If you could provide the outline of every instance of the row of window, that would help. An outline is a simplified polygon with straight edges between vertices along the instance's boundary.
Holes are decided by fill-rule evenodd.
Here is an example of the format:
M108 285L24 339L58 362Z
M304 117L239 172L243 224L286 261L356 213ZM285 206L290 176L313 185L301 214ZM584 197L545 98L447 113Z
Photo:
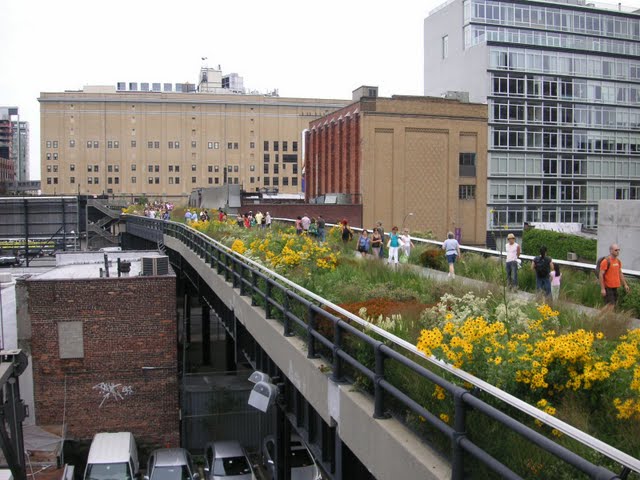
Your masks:
M621 59L566 52L548 51L538 51L527 49L508 47L497 47L490 48L489 67L493 69L536 72L551 74L611 79L636 81L640 79L640 64L637 60Z
M547 47L560 47L569 49L625 55L640 56L640 44L628 41L578 35L564 34L554 32L514 29L485 25L466 25L464 29L464 37L465 49L489 41L511 43Z
M95 149L99 148L100 141L89 140L85 143L88 149ZM168 141L166 146L170 149L180 149L180 141ZM147 148L154 149L160 149L160 141L147 141ZM58 149L58 141L46 141L46 149ZM107 140L107 148L119 148L119 141L115 140ZM239 142L227 142L227 149L232 150L239 150ZM220 143L218 142L207 142L207 149L220 149ZM298 152L298 141L292 141L292 151ZM288 151L288 141L282 141L282 151ZM273 145L273 151L279 151L279 142L274 140ZM69 139L69 147L74 148L76 144L75 139ZM137 140L131 140L130 144L132 148L137 148ZM264 145L265 151L269 151L269 142L265 140ZM197 141L191 141L191 148L197 148ZM255 142L249 142L249 149L255 149ZM55 155L57 159L57 153Z
M612 178L630 180L640 180L640 160L630 160L613 157L576 157L572 156L547 158L533 155L502 155L494 153L489 156L489 175L493 178L497 176L540 177L578 177L582 176L590 178Z
M578 33L635 40L640 40L640 19L602 13L586 12L582 10L573 10L535 5L519 4L489 0L465 0L463 8L465 24L475 21L504 25L528 27L559 31Z
M544 206L530 207L516 206L518 207L496 205L491 211L489 229L500 229L506 231L509 229L522 229L524 222L547 222L580 223L589 228L596 228L598 223L597 212L597 206L573 205L569 205L563 206Z
M534 103L530 101L498 99L490 102L490 121L504 123L553 124L564 126L589 127L616 129L627 129L640 130L640 109L594 105L546 103Z
M640 85L593 80L560 78L543 76L496 73L492 75L491 94L498 96L504 96L573 101L582 101L592 103L605 103L627 105L640 105Z
M279 186L281 181L283 186L298 186L298 177L263 177L263 182L264 186ZM96 185L100 184L100 177L86 177L87 184L92 185ZM120 184L120 177L107 177L107 184L111 185L116 184ZM49 185L57 185L59 181L58 177L47 177L45 182ZM147 184L160 184L161 178L149 176L147 179ZM180 184L180 177L168 176L168 184ZM227 177L225 181L229 184L239 184L239 177ZM220 184L220 177L208 177L208 184ZM260 183L260 177L249 177L249 184ZM137 184L137 177L134 176L130 177L130 184ZM76 184L76 177L72 176L69 179L70 184ZM191 183L195 184L199 181L194 175L191 179ZM473 198L475 198L475 186L473 186Z
M586 182L564 182L536 184L507 182L499 183L492 182L489 186L489 203L502 203L507 202L514 203L555 203L559 202L566 203L594 203L602 199L640 199L640 184L612 185L590 185Z
M615 153L625 155L640 155L640 133L593 131L566 131L544 129L538 130L506 128L500 128L492 127L491 143L490 148L497 149L518 149L572 152L601 153Z

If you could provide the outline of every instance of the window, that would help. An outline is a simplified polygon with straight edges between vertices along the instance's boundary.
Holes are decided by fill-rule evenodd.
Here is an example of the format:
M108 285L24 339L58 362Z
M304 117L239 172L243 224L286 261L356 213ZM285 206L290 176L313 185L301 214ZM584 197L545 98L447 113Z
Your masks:
M239 147L239 146L238 142L234 142L233 148L236 149L240 148Z
M213 172L213 167L212 165L208 165L208 172L211 173Z
M287 141L283 141L282 144L282 150L286 152L288 149L288 143Z
M87 172L92 172L93 170L93 166L91 165L87 165Z
M131 177L131 183L134 184L136 183L136 177L134 176L135 177Z
M154 167L154 171L157 172L159 172L159 165L155 165Z
M56 177L53 178L53 183L56 184L58 184L58 178Z
M168 170L169 172L173 172L173 165L168 165Z
M51 165L47 165L46 170L49 174L52 170L52 166Z
M298 184L298 178L296 177L292 177L291 180L291 185L293 186L297 186Z
M234 173L238 173L239 169L240 168L236 165L232 168L234 168Z
M93 143L91 142L93 141L87 141L87 148L92 148Z
M75 164L70 164L70 171L73 172L75 171Z
M219 167L220 166L216 165L214 167L214 172L217 172L215 173L219 172Z
M191 177L192 183L196 183L196 177Z
M109 140L107 143L107 148L113 148L113 141Z
M119 148L119 141L114 141L114 148Z
M476 153L459 153L459 176L464 177L476 177Z
M250 170L251 172L255 171L255 165L250 165Z
M268 177L264 177L264 184L265 186L269 186L270 184L270 178Z
M153 184L153 177L148 177L148 184Z
M196 164L192 164L191 167L191 171L194 172L195 172L197 167L196 168Z
M52 142L50 141L46 141L46 148L51 148L52 146Z
M173 184L174 177L169 177L168 179L168 183L171 184Z
M174 144L173 141L169 141L168 143L168 147L169 149L173 149L174 148Z
M265 164L263 169L263 173L266 174L270 173L269 172L269 165L267 164Z
M282 185L284 186L288 186L289 180L289 178L287 177L283 177L282 180Z
M53 148L56 149L58 148L58 141L53 141Z
M180 147L180 143L179 141L175 141L174 144L176 149L179 149Z
M255 142L250 142L250 148L253 149L255 148Z
M110 174L113 170L113 166L112 165L108 165L107 168L107 170Z
M98 141L94 141L93 144L93 148L99 148L99 143Z
M131 147L134 148L136 147L136 140L131 140Z
M233 142L228 142L227 147L227 149L232 149L233 147Z
M264 141L263 148L264 151L269 151L269 143L268 141Z
M273 143L273 147L274 151L279 151L279 143L278 141L274 141Z
M209 150L210 149L213 149L213 142L208 142L207 146Z
M213 183L218 184L219 184L219 177L215 177L215 182Z
M180 177L175 177L175 184L179 184L180 182Z
M51 153L46 153L46 158L47 160L51 160L52 156L51 158Z
M72 148L76 147L75 146L75 141L76 140L73 139L69 140L69 146Z
M293 141L292 144L292 150L293 152L297 152L298 150L298 143L297 141Z
M272 177L272 185L275 186L279 186L279 177Z
M214 142L214 149L219 149L219 142Z
M98 172L99 170L99 165L94 165L94 172Z
M90 184L94 183L93 182L93 181L92 177L88 177L87 179L87 183Z
M464 200L471 200L475 199L475 195L476 187L475 185L460 185L459 188L459 199Z
M195 141L191 141L191 146L192 148L196 148L197 144L197 142Z
M70 177L70 182L71 184L75 184L75 177Z
M269 153L265 153L264 156L264 162L269 162L270 160L270 155Z
M155 177L154 180L155 184L159 184L160 183L160 179L159 177Z
M448 58L448 35L444 35L442 38L442 59L444 59Z
M148 165L148 172L151 173L153 172L153 165Z
M228 167L227 165L227 170L230 174L233 170L233 167L230 165Z
M153 148L153 143L152 141L148 141L148 148Z
M53 160L58 160L58 153L56 152L54 153L53 154Z
M99 179L98 177L94 177L94 184L97 184L95 185L99 184Z
M250 177L250 182L251 184L255 183L255 177Z
M58 172L58 165L53 165L53 172Z
M154 144L154 148L159 149L160 147L160 143L159 141L155 141Z
M295 175L299 174L298 173L298 165L296 164L294 165L293 166L293 172L291 172Z
M136 164L131 164L131 171L136 171Z
M113 183L113 181L112 177L108 177L108 182L106 183L111 184Z
M279 174L279 165L277 164L275 164L273 169L273 173L275 174Z

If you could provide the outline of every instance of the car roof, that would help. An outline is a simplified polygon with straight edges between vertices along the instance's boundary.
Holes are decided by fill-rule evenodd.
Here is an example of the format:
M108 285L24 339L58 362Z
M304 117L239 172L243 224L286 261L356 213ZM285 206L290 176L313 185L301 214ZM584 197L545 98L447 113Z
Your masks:
M115 433L97 433L94 437L90 449L87 462L89 464L111 463L118 462L128 462L131 455L133 437L130 432L119 432Z
M213 448L214 452L216 458L232 457L241 456L245 456L245 452L239 442L234 440L229 440L225 441L216 441L212 443Z
M169 448L167 449L159 449L154 451L151 455L155 455L155 466L173 466L186 465L188 464L187 457L187 453L185 449L181 448Z

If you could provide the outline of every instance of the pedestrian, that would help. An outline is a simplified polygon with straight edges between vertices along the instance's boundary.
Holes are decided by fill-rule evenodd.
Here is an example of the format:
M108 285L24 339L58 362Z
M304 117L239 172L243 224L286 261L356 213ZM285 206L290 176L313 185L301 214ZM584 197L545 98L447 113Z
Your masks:
M409 234L409 229L405 228L402 235L400 237L403 243L402 252L401 252L403 256L407 259L409 258L411 252L411 248L415 247L415 246L411 240L411 238Z
M536 274L536 286L537 290L542 291L547 298L551 296L550 272L555 268L551 259L551 258L546 255L547 251L547 247L543 245L539 248L540 255L533 258L532 267Z
M318 228L316 219L313 217L311 219L309 227L307 231L307 234L312 237L317 238L318 234Z
M301 235L303 231L302 222L302 217L298 215L295 221L295 227L296 233L297 235Z
M512 233L508 233L507 238L508 242L505 247L506 253L506 266L507 284L510 289L518 289L518 270L520 262L519 260L521 253L521 247L515 240L515 235Z
M224 211L220 208L218 212L218 220L219 222L223 222L225 215Z
M367 230L363 229L359 237L357 244L357 250L361 255L362 257L366 257L369 253L371 242Z
M318 233L318 237L321 242L324 242L326 238L325 223L325 221L322 215L318 215L317 223Z
M353 233L349 227L347 219L343 219L341 223L341 238L344 244L347 244L353 237Z
M266 228L270 228L272 223L272 218L270 212L267 211L265 217L265 224Z
M301 225L303 232L308 232L309 227L311 223L311 221L308 215L306 213L302 216L301 221Z
M372 254L375 258L379 258L380 254L380 250L382 246L383 241L379 231L375 226L372 230L371 245L371 250Z
M382 222L378 221L376 225L376 228L380 234L382 241L380 252L379 254L380 258L384 258L384 246L385 234Z
M554 267L550 274L551 280L551 289L552 299L555 303L558 300L562 275L560 271L560 265L555 262Z
M263 215L259 210L255 215L256 224L260 227L263 228L263 223L262 221L264 216Z
M397 266L399 262L398 257L399 249L404 245L398 234L398 227L394 226L391 233L387 244L388 250L388 263Z
M454 237L454 235L452 232L448 232L447 239L443 242L442 249L445 250L445 254L447 259L449 271L448 278L455 278L455 270L454 265L456 261L461 255L460 250L460 246L458 242Z
M191 223L191 213L189 209L187 209L185 213L185 220L187 224Z
M609 256L602 260L599 267L599 280L601 288L601 294L604 298L606 304L612 307L616 305L618 298L618 288L623 285L626 292L629 292L629 286L627 283L622 271L622 263L619 258L620 248L617 244L612 244L609 248Z

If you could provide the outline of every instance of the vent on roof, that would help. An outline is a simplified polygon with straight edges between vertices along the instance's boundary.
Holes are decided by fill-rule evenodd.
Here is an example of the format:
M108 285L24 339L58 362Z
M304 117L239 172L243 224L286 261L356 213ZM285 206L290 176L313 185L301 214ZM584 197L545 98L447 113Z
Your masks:
M167 256L156 256L152 257L142 257L142 275L144 276L169 275L169 260Z

